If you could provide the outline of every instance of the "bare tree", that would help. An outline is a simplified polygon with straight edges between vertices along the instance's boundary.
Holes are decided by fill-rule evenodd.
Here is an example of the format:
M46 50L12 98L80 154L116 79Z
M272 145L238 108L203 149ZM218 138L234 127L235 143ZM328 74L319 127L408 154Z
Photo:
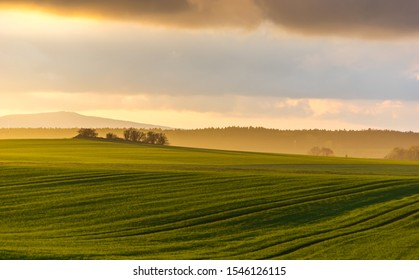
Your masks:
M138 142L140 138L141 134L139 133L141 132L135 129L132 129L130 132L130 140L134 142Z
M131 127L130 129L124 130L123 135L124 135L124 139L128 141L129 139L130 141L130 133Z
M334 154L333 150L329 148L322 148L322 150L321 155L324 156L333 156Z
M156 134L152 131L148 131L146 135L145 142L146 143L151 144L155 144L156 142Z
M118 139L118 136L116 134L112 133L107 133L106 135L106 139Z
M166 145L168 144L168 140L166 135L163 133L157 133L156 136L156 143L154 144L162 145Z
M146 135L142 132L134 128L130 128L124 131L124 139L127 140L135 142L142 142L145 136Z
M318 156L320 154L321 150L319 147L315 146L316 147L312 147L309 151L308 153L309 155Z

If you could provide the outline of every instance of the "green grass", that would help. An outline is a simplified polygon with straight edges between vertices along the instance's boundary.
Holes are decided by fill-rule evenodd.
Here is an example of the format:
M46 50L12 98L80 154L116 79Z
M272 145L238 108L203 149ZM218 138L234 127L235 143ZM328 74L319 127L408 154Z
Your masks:
M326 158L303 156L238 152L172 147L160 147L136 144L81 140L1 140L0 145L0 259L419 259L419 164L412 162L401 162L344 158Z

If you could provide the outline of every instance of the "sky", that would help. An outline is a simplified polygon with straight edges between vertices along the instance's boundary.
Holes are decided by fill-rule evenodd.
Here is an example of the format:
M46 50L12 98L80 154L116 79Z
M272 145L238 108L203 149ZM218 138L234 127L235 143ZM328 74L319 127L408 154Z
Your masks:
M0 115L63 111L183 128L223 127L228 126L259 126L283 129L389 129L419 132L419 42L419 0L228 0L82 0L6 1L0 0Z

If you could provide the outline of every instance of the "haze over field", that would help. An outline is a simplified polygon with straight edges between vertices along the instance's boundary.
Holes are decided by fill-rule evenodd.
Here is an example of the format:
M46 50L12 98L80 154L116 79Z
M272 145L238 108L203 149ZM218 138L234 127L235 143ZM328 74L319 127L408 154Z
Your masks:
M395 148L408 149L415 146L419 143L419 133L411 132L403 132L384 130L363 130L359 131L349 130L328 131L324 130L283 130L248 127L228 127L224 128L190 129L168 129L153 128L158 133L164 133L167 137L170 145L175 146L243 151L278 153L295 154L311 154L310 150L315 147L331 149L334 156L343 157L372 158L384 158ZM37 128L0 128L0 139L67 139L75 137L78 133L79 128L54 128L41 127ZM99 137L106 138L108 133L123 139L125 128L112 128L111 122L106 122L106 128L100 128L96 129ZM130 124L123 121L123 125ZM147 131L140 128L143 132L147 133Z
M0 0L0 115L34 113L53 111L76 111L82 114L183 128L193 128L235 126L258 126L286 129L319 128L332 129L365 129L369 128L419 131L419 122L414 122L419 112L419 19L419 3L414 0L397 1L353 0L337 1L249 0L215 1L206 0L138 1L64 1Z

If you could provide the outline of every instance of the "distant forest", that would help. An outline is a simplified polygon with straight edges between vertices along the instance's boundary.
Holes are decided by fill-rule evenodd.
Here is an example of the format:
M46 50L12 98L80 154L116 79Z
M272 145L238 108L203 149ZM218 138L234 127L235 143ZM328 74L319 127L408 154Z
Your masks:
M404 132L385 130L340 130L334 131L313 129L315 130L282 130L253 127L244 128L238 127L230 127L226 128L216 128L189 130L175 130L166 133L170 140L171 144L175 145L195 147L204 147L218 149L226 149L265 152L300 154L309 154L313 147L323 147L331 149L335 156L352 157L383 158L396 147L407 148L419 144L419 133L411 132Z
M270 129L259 127L229 127L225 128L213 128L186 130L177 129L163 131L168 138L171 146L182 146L202 148L249 151L300 154L308 154L313 147L324 147L333 150L334 156L384 158L395 148L407 149L412 146L419 145L419 133L369 129L365 130L339 130L335 131L325 130L286 130ZM70 129L15 129L0 129L0 139L49 138L71 138L77 135L78 128ZM123 137L124 128L118 129L103 128L105 129L96 129L100 137L106 137L107 132Z

